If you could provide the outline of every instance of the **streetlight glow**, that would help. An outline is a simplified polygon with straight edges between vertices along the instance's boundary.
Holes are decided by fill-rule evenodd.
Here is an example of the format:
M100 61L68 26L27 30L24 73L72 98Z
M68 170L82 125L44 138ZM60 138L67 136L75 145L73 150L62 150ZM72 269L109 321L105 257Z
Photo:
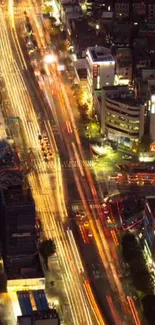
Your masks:
M49 54L44 57L44 62L48 64L51 64L56 62L56 56L53 55L53 54Z

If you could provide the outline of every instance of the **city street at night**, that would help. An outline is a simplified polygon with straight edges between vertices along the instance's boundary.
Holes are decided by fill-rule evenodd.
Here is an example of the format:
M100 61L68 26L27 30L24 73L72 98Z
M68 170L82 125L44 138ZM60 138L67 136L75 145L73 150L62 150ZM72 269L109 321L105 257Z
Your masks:
M37 247L47 240L55 241L56 253L48 258L47 264L38 248L45 277L45 289L50 308L57 308L62 325L147 325L144 319L142 304L138 299L138 295L144 297L145 293L135 288L131 277L132 271L128 279L122 252L122 239L125 233L130 234L135 233L141 236L140 231L145 232L144 218L147 204L145 198L148 196L155 197L155 174L153 169L140 171L137 150L132 148L138 143L136 136L138 122L133 123L133 141L130 150L126 134L125 138L128 148L123 150L110 148L109 154L95 157L92 153L91 140L82 133L79 124L84 125L79 116L75 87L78 83L81 88L75 62L71 61L73 53L63 49L62 40L58 35L60 49L56 48L56 43L52 42L52 32L63 34L69 25L69 19L65 20L62 12L62 8L59 1L53 0L47 4L38 0L8 0L0 5L0 71L4 89L2 93L2 103L10 103L6 105L1 105L9 136L13 138L14 157L17 171L19 168L27 179L34 200L36 219L39 231ZM7 308L0 312L1 324L14 325L16 317L21 316L17 302L23 289L18 289L0 295L2 304L7 304L9 317L7 317ZM101 112L101 121L106 121L109 126L102 137L102 142L113 143L107 130L111 130L117 108L115 108L112 118L108 112L107 117L103 117ZM105 67L110 63L111 68L116 63L107 48ZM102 87L120 87L110 83L109 72L106 72L108 80ZM73 84L70 80L68 64L74 73ZM127 114L123 112L120 128L125 126L124 118ZM97 39L100 27L96 24L95 34ZM54 27L49 27L49 16ZM28 188L23 180L24 192ZM95 115L90 117L89 123L94 120ZM84 4L80 2L80 7L83 11ZM47 13L51 6L51 16ZM64 44L69 46L71 39ZM106 102L114 101L113 97ZM7 165L11 162L2 161ZM120 101L125 99L123 94ZM25 225L25 232L29 232ZM36 285L36 290L41 289ZM95 24L92 19L91 25ZM137 239L138 245L141 240ZM70 45L71 49L75 47Z

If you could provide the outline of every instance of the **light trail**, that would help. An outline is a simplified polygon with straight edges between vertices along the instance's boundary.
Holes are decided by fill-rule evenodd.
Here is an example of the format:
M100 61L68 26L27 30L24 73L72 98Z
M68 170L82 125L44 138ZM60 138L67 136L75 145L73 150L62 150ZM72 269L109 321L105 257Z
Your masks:
M100 311L94 298L94 296L92 292L92 290L90 286L90 284L88 280L86 280L85 283L86 288L90 299L98 317L99 323L99 325L105 325L105 323L100 312Z
M122 303L124 308L126 304L126 300L123 289L114 264L109 247L100 224L98 221L94 221L100 212L100 209L98 209L97 213L91 212L88 206L87 201L88 197L92 196L95 203L98 202L98 196L91 176L89 170L85 166L84 173L89 185L91 191L91 195L87 187L85 190L81 184L81 180L79 180L79 176L78 172L73 171L78 189L84 205L86 213L88 214L90 227L94 236L96 245L97 247L108 277L111 283L114 281L118 289L120 295L120 299ZM54 76L55 87L57 83L59 88L57 86L57 97L59 100L60 106L64 120L66 121L70 121L70 126L68 130L73 130L73 137L75 137L76 147L76 151L78 149L79 161L84 160L84 157L80 140L76 127L71 108L70 103L63 84L57 73L54 74L53 68L51 72ZM60 176L61 181L61 185L57 185L59 189L57 194L59 210L61 211L62 215L62 221L63 219L63 209L60 207L62 198L64 195L61 190L61 196L60 193L60 186L62 189L62 177ZM69 139L65 139L67 145L69 156L72 158L75 153L75 147L74 149L70 147ZM39 31L37 34L37 40L41 37ZM74 315L74 307L72 307L72 312ZM79 298L80 296L82 300L82 295L81 290ZM63 134L65 137L65 133L63 129ZM88 321L88 316L86 316L86 320ZM108 268L109 262L110 264L110 268ZM38 30L41 30L40 25ZM36 25L37 29L38 27L37 23ZM48 97L50 97L49 94L48 92ZM82 320L82 314L81 317Z
M127 297L131 311L136 325L141 325L140 319L139 318L138 313L135 307L134 301L133 301L132 297L127 296L129 297Z
M116 325L121 325L121 323L118 317L118 315L116 311L111 297L110 296L106 296L106 298L108 302L110 309L113 315L113 317L116 323Z
M58 183L55 178L55 170L53 175L50 168L50 163L46 164L43 160L39 142L37 138L39 127L33 106L23 78L13 56L11 48L5 21L3 16L1 13L1 21L0 38L2 45L0 51L0 68L3 74L9 96L13 108L10 113L15 116L19 116L23 123L24 135L27 148L35 148L34 152L35 158L33 165L34 171L28 176L30 184L31 185L36 205L36 211L41 214L45 227L44 231L47 238L55 238L60 263L60 269L64 270L63 279L69 301L74 323L78 325L80 324L93 325L94 323L93 317L90 312L90 307L83 285L83 280L80 276L75 259L75 255L77 257L77 249L74 256L65 232L61 223L61 218L56 216L66 213L64 211L64 207L60 209L62 205L62 199L63 193L61 180L62 180L60 170L58 171L59 177ZM56 145L51 136L50 141L53 151L56 149ZM48 130L49 134L52 133L47 122L46 127ZM55 166L59 166L57 162L57 155L56 157ZM50 174L52 178L51 181ZM54 184L55 190L53 187Z
M14 18L14 0L8 0L8 11L9 21L11 25L11 30L12 36L14 39L14 44L16 48L17 54L19 58L21 65L23 69L27 69L27 65L22 52L18 39L16 31L15 23Z

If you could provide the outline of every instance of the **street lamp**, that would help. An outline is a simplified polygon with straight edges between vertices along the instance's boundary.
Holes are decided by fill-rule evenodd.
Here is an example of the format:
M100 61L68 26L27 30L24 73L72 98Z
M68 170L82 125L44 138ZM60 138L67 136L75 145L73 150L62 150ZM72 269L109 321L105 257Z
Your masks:
M100 28L99 24L96 24L96 30L98 31Z

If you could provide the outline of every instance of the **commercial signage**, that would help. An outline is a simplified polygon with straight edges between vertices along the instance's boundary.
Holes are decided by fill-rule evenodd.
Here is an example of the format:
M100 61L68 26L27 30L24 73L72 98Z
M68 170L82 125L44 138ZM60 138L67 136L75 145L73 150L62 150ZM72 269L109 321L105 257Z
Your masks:
M155 143L152 143L150 146L150 151L153 153L155 153Z
M96 64L94 64L93 67L93 77L96 78L97 78L98 74L98 72L99 66Z

